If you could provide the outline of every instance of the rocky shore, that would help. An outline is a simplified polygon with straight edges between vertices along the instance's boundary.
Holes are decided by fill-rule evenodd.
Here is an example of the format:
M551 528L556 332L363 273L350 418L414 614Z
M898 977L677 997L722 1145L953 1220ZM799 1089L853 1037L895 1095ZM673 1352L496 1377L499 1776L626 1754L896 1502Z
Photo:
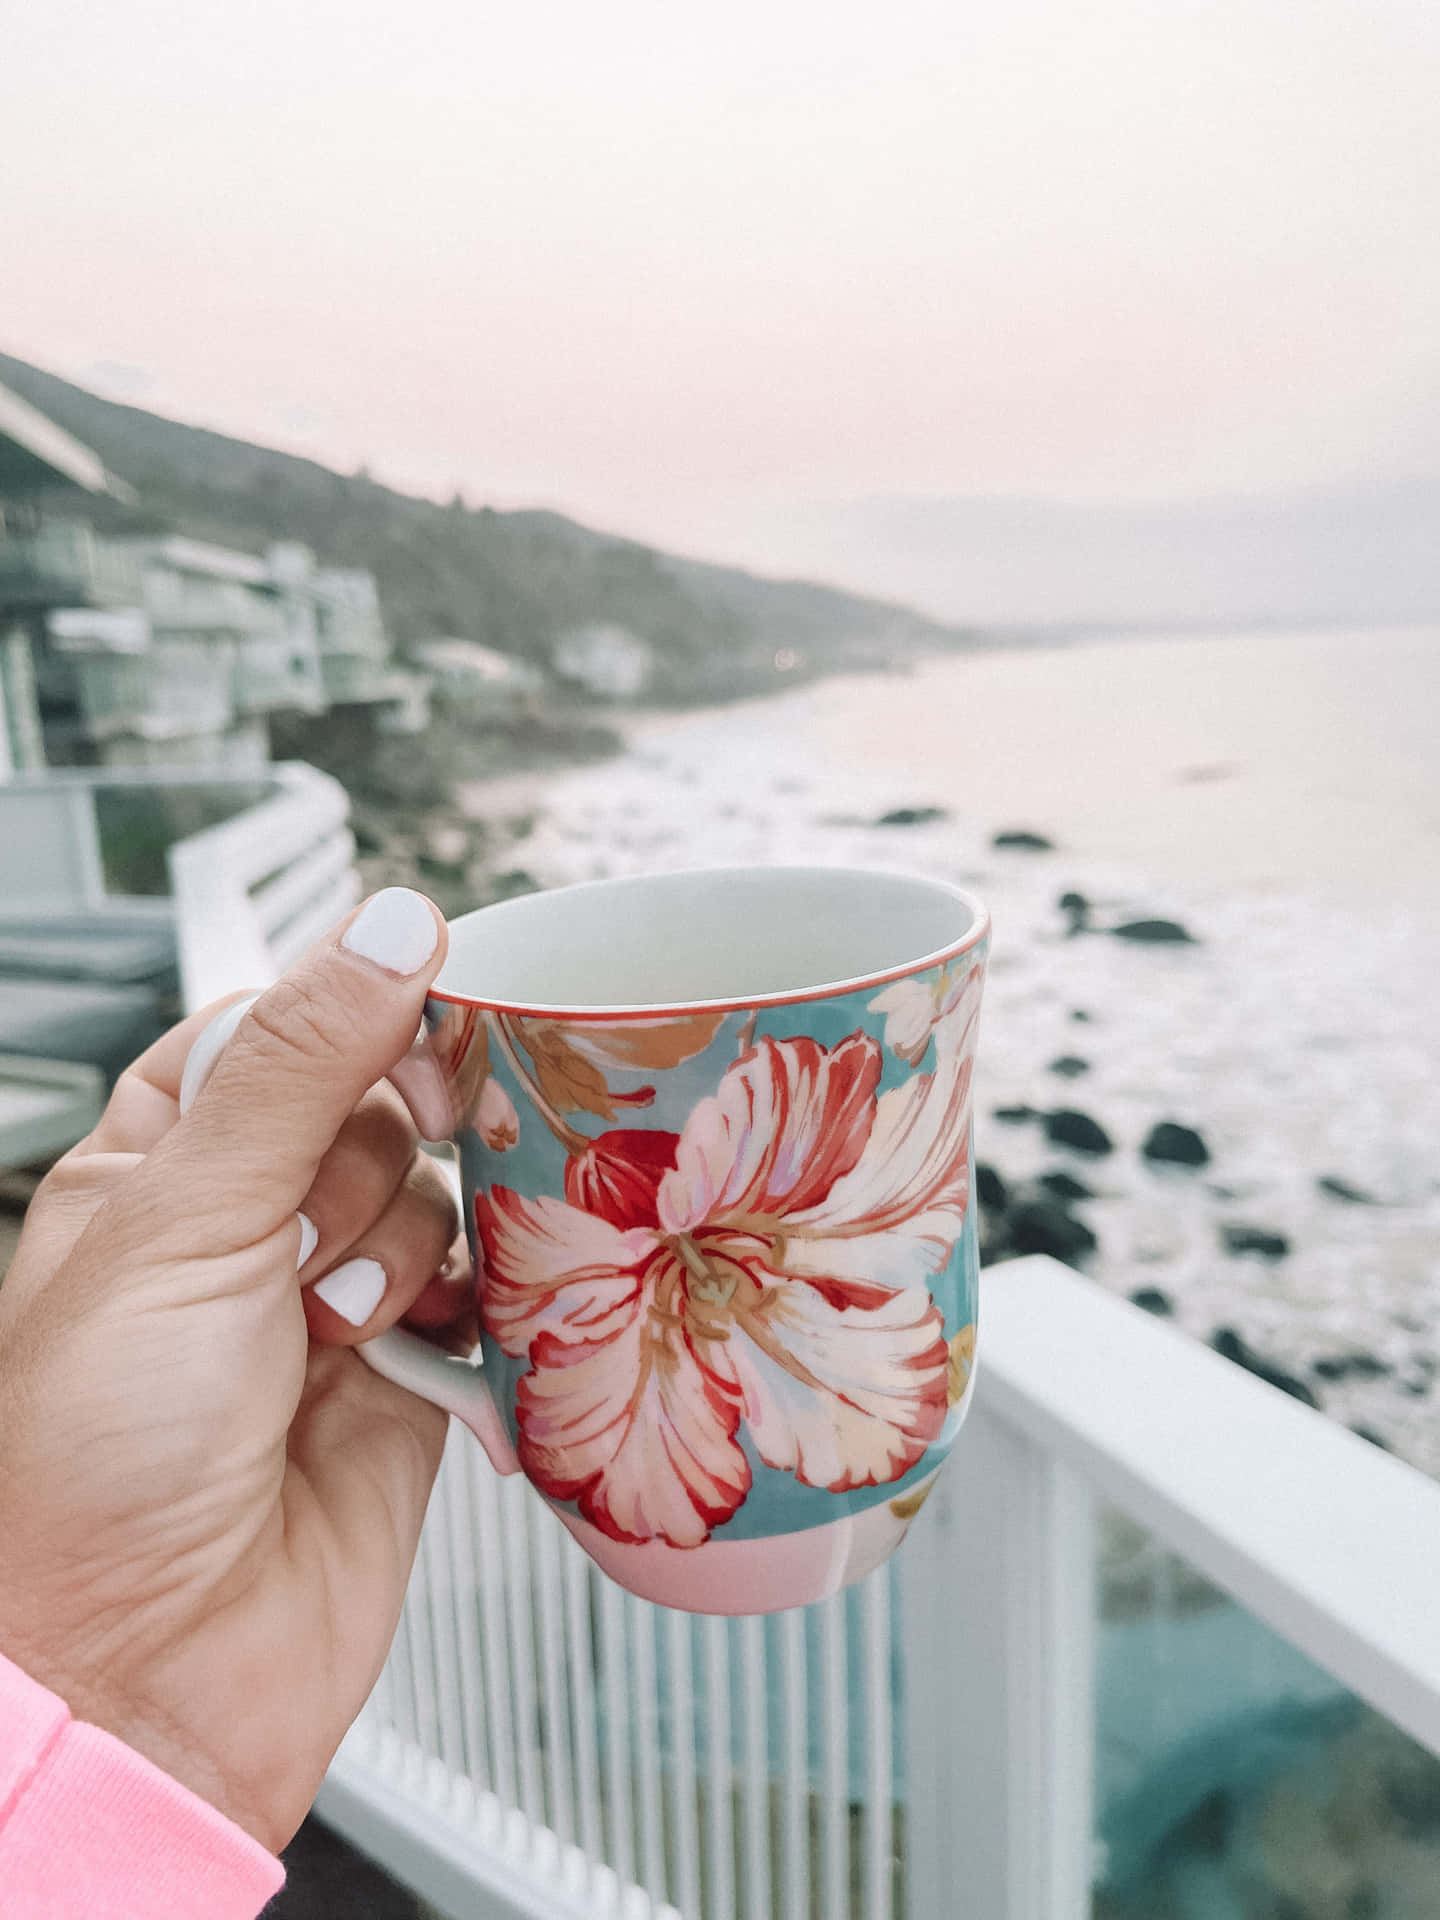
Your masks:
M1050 1252L1428 1472L1440 1474L1435 1378L1440 1347L1440 1053L1432 1021L1432 958L1423 927L1401 911L1357 911L1274 889L1183 888L1100 863L1067 846L1064 821L991 818L938 803L918 767L912 778L836 765L807 744L803 696L642 725L622 758L541 780L478 781L460 795L466 814L513 823L493 878L546 885L661 868L756 862L877 865L937 874L976 889L996 919L975 1125L984 1256L999 1287L1006 1258Z

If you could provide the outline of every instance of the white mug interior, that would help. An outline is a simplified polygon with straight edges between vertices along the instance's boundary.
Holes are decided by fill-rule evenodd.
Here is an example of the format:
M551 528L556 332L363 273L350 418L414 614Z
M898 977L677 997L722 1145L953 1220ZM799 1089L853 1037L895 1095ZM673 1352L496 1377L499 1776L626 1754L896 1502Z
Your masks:
M936 964L981 937L986 912L973 897L948 883L874 870L831 867L770 867L699 870L594 882L525 896L480 910L451 923L449 954L434 991L531 1012L618 1012L673 1006L753 1005L802 994L827 996Z

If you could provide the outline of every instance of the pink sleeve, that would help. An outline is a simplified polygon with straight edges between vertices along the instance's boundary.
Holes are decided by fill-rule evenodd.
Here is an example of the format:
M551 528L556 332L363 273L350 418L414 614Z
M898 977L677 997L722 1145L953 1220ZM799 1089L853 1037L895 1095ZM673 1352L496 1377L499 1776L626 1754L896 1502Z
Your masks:
M112 1735L71 1718L66 1704L0 1655L0 1905L6 1920L219 1920L253 1920L285 1881L279 1861L239 1827Z

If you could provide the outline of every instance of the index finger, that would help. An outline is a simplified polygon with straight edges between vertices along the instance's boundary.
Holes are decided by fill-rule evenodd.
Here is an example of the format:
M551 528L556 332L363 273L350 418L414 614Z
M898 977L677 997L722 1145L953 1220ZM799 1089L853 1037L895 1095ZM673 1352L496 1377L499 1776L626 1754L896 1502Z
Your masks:
M71 1151L76 1158L95 1153L147 1153L168 1133L180 1116L179 1093L184 1067L196 1040L218 1013L250 995L244 990L223 997L190 1015L155 1041L121 1074L96 1128Z

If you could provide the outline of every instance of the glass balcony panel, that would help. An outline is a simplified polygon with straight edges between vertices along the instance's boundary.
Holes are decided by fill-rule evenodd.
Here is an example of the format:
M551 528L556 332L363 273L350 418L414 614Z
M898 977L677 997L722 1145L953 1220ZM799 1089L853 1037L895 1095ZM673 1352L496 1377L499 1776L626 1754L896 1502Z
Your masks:
M168 786L133 783L96 785L93 790L101 866L107 893L114 895L164 897L171 892L166 853L177 842L229 820L269 799L276 789L273 781L259 779Z
M1415 1920L1440 1912L1440 1762L1120 1512L1101 1510L1096 1698L1096 1920Z
M0 538L0 601L12 605L45 606L136 603L142 595L142 580L138 562L123 546L95 537L86 526L63 522L45 522L34 533Z

